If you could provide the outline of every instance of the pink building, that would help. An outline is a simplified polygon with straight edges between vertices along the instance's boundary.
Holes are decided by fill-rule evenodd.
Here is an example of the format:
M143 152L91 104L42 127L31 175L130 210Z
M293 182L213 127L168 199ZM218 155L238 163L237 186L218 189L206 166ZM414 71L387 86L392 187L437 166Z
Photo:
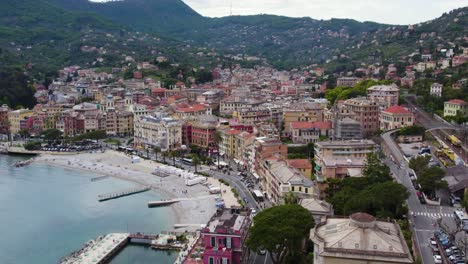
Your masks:
M202 231L201 235L202 239L202 244L205 250L203 254L203 264L216 264L221 263L238 264L245 260L247 254L244 242L247 236L249 227L251 222L248 211L241 211L240 209L226 208L226 209L218 211L210 220L206 227Z

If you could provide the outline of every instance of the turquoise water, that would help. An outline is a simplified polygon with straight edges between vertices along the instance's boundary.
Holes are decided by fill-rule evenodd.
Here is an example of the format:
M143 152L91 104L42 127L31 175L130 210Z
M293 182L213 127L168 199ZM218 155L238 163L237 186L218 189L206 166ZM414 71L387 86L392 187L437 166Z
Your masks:
M0 225L2 229L0 243L0 263L5 264L48 263L57 263L60 258L79 248L90 239L94 239L100 235L113 232L138 232L157 233L162 230L170 229L173 212L168 208L147 208L146 202L160 198L155 192L147 192L101 203L97 201L97 195L130 188L135 184L128 182L111 178L93 182L89 180L99 175L40 164L34 164L21 168L16 168L10 165L16 161L25 158L0 155ZM131 246L126 248L110 262L113 264L148 263L174 263L177 254L153 250L138 246Z

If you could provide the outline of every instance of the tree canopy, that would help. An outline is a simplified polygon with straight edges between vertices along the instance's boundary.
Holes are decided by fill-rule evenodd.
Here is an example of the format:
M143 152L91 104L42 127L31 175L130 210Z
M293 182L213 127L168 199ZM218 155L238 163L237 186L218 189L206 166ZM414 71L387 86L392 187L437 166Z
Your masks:
M254 224L249 231L249 236L246 242L247 246L253 251L258 252L263 249L270 253L273 263L284 263L285 258L292 259L299 259L303 258L302 249L303 241L309 236L310 230L315 225L314 220L308 210L299 205L285 205L275 206L264 210L257 214L253 220Z

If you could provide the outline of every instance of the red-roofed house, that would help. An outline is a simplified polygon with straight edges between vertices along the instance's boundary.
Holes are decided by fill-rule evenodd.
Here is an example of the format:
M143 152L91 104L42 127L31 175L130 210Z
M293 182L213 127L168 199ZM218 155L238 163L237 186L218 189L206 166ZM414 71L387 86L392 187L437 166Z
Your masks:
M328 137L332 128L332 125L330 121L324 121L326 122L319 121L315 122L291 122L290 125L291 138L294 144L301 144L314 143L318 141L320 137Z
M407 109L403 107L396 105L397 106L392 106L388 108L381 112L380 117L380 128L383 130L391 130L400 128L414 125L415 118L413 113Z
M310 178L312 173L312 166L311 162L307 159L288 159L286 161L289 167L295 168L295 169L299 170L302 174L308 178Z
M176 116L182 119L189 118L191 118L202 115L210 115L212 114L212 110L210 106L202 104L193 104L195 105L188 106L184 105L178 106L176 107L175 112Z
M468 105L465 101L458 99L454 99L444 103L444 116L455 116L458 114L462 115L460 116L468 117Z

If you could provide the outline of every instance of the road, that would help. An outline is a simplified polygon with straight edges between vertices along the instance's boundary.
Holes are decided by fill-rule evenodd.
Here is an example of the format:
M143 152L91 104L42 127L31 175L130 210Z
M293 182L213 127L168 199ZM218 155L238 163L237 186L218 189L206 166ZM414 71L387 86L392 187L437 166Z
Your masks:
M392 131L382 134L382 138L387 145L392 155L393 159L385 159L384 163L389 166L394 175L396 180L407 188L410 193L407 203L409 210L409 219L412 223L418 249L421 254L423 263L434 263L433 258L433 254L428 243L429 238L433 236L435 230L440 229L436 220L441 219L441 225L451 227L454 225L454 208L447 206L436 206L421 204L416 194L416 191L408 175L409 169L408 164L396 143L392 140L391 135Z

